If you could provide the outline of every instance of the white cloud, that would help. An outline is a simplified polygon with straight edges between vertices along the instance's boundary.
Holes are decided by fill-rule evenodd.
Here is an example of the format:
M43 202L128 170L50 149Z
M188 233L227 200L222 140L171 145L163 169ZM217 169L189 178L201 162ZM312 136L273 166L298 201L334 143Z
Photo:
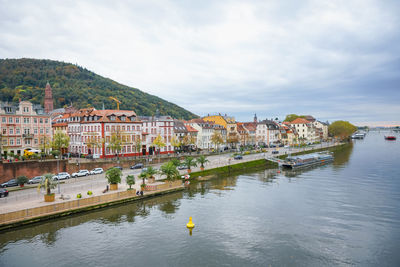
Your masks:
M372 0L364 1L310 1L306 2L278 1L271 2L243 1L195 1L184 4L173 1L70 1L61 3L50 1L0 1L2 8L0 12L0 57L24 57L47 58L79 64L99 74L159 96L182 106L198 114L203 114L214 111L241 115L247 110L250 118L254 112L273 114L291 113L287 109L303 111L308 107L309 113L317 112L327 118L335 116L339 107L343 110L342 115L350 120L362 115L374 117L378 120L394 119L395 113L374 111L366 105L356 111L329 99L336 95L357 96L364 90L355 83L376 76L391 80L399 77L399 49L395 44L399 39L399 6L395 1L384 3ZM374 102L374 95L368 92L369 98L364 101ZM316 109L319 102L324 102L324 110ZM399 93L395 93L391 98L400 98ZM380 114L385 117L378 117L374 114Z

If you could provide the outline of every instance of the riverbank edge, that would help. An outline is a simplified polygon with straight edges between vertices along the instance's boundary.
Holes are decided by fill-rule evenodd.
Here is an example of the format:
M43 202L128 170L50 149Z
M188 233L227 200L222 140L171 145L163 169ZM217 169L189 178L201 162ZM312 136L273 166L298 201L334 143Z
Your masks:
M181 186L169 189L153 192L148 193L141 196L134 196L126 198L98 204L83 207L54 213L22 220L9 223L0 224L0 233L3 232L16 229L24 226L37 223L59 218L71 215L90 211L118 205L126 203L131 202L158 197L163 195L172 193L184 190L184 186L182 184Z
M190 179L202 177L208 177L218 175L222 175L238 173L243 171L250 170L248 169L254 170L260 168L277 168L279 163L272 162L265 159L259 159L257 160L250 161L239 163L233 164L217 168L209 169L203 171L193 172L190 175ZM349 144L345 143L342 143L335 146L302 151L290 154L293 156L307 154L324 151L333 151L339 149ZM277 156L277 158L284 159L289 155L287 154Z

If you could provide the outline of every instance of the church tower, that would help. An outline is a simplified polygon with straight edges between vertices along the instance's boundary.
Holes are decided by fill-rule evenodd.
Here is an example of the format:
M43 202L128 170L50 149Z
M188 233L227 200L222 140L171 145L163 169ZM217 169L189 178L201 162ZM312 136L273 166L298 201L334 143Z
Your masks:
M45 90L45 98L44 103L45 113L49 113L49 112L53 111L53 104L52 89L49 83L50 82L47 82Z

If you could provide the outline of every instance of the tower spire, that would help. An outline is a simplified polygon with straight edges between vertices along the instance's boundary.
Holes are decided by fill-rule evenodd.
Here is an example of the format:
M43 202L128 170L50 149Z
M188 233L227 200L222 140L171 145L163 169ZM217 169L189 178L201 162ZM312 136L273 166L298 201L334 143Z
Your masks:
M52 111L53 111L53 104L52 89L48 81L47 82L45 90L45 97L44 104L45 112L48 113Z

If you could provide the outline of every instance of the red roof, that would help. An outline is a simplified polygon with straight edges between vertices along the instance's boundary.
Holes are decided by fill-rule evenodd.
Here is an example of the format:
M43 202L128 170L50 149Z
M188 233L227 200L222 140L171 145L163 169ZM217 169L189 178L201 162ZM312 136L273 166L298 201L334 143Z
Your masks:
M293 124L307 124L311 123L307 120L302 118L298 118L293 121L289 123Z
M188 132L197 132L199 131L193 128L193 127L189 125L185 125L186 128Z

